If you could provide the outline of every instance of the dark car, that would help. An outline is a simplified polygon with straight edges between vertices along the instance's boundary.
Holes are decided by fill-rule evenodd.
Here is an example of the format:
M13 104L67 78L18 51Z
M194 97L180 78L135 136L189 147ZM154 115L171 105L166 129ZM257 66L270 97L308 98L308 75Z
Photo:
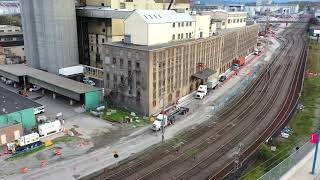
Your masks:
M219 80L221 82L225 81L226 80L226 76L221 76Z

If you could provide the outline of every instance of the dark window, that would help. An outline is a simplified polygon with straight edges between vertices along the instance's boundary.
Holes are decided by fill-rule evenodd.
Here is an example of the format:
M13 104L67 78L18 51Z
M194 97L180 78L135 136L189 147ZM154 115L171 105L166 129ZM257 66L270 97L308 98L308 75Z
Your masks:
M175 27L175 23L173 23L173 29Z
M131 67L131 61L128 61L128 67Z
M96 48L97 52L98 54L99 52L99 47Z
M114 75L113 78L114 83L117 83L117 75Z
M101 6L104 6L104 3L101 3Z
M181 26L184 27L184 22L182 22Z
M93 46L91 46L91 51L93 51Z
M102 43L106 42L105 41L104 37L102 40Z
M110 78L108 72L106 75L106 79L109 80Z
M123 67L123 59L120 59L120 67Z
M137 62L136 64L136 68L140 68L140 63Z
M104 29L103 27L102 32L106 32L105 27Z
M116 64L116 58L113 58L113 64Z
M172 40L175 40L175 35L173 34L172 36Z
M180 27L180 21L178 24L178 27Z

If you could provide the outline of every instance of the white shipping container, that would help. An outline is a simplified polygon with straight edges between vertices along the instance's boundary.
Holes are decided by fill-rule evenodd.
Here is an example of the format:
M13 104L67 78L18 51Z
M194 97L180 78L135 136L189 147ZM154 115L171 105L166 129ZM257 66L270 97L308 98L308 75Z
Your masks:
M50 134L60 132L62 129L62 125L60 121L61 120L57 120L55 121L42 124L41 123L38 127L38 129L40 136L48 136Z
M80 65L76 66L73 66L59 69L59 75L67 76L79 74L83 74L84 72L84 67Z
M21 136L18 140L18 142L19 146L23 146L36 142L40 140L40 137L38 133L33 133L23 136Z

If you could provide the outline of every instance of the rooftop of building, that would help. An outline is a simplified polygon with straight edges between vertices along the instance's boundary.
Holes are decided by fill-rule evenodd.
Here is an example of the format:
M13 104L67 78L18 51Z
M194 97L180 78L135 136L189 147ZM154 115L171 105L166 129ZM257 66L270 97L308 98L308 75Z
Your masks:
M192 18L190 14L183 12L177 12L173 10L135 10L134 12L141 16L145 22L149 24L160 23L168 23L179 22L192 21Z
M9 127L18 125L20 123L15 122L17 123L12 122L8 124L0 124L0 129L8 128Z
M26 65L22 64L14 64L10 65L0 65L0 70L12 74L16 76L29 76L33 78L56 86L65 89L79 94L83 94L87 92L99 90L100 89L80 82L79 82L50 73L30 67Z
M38 107L42 106L42 105L33 101L18 94L8 90L2 87L0 87L0 115L3 115L12 113L26 109L32 108L34 107Z
M253 26L251 25L247 25L249 26L235 28L225 29L223 29L220 33L220 34L216 36L212 36L205 38L193 39L189 39L177 41L173 41L171 42L154 45L148 46L144 45L140 45L124 43L122 41L105 43L105 45L113 46L117 47L133 49L144 51L151 51L160 49L165 48L181 45L189 42L196 41L202 41L207 39L208 38L215 38L219 37L219 35L221 35L235 31L237 31L246 27Z

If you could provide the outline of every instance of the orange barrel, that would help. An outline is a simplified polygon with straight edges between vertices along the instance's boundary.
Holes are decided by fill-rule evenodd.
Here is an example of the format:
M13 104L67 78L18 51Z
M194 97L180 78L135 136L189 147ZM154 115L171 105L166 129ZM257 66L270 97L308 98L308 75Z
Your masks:
M45 167L46 166L46 162L47 161L43 160L41 162L41 167Z
M28 172L28 168L26 167L24 167L20 169L21 173L27 173Z

